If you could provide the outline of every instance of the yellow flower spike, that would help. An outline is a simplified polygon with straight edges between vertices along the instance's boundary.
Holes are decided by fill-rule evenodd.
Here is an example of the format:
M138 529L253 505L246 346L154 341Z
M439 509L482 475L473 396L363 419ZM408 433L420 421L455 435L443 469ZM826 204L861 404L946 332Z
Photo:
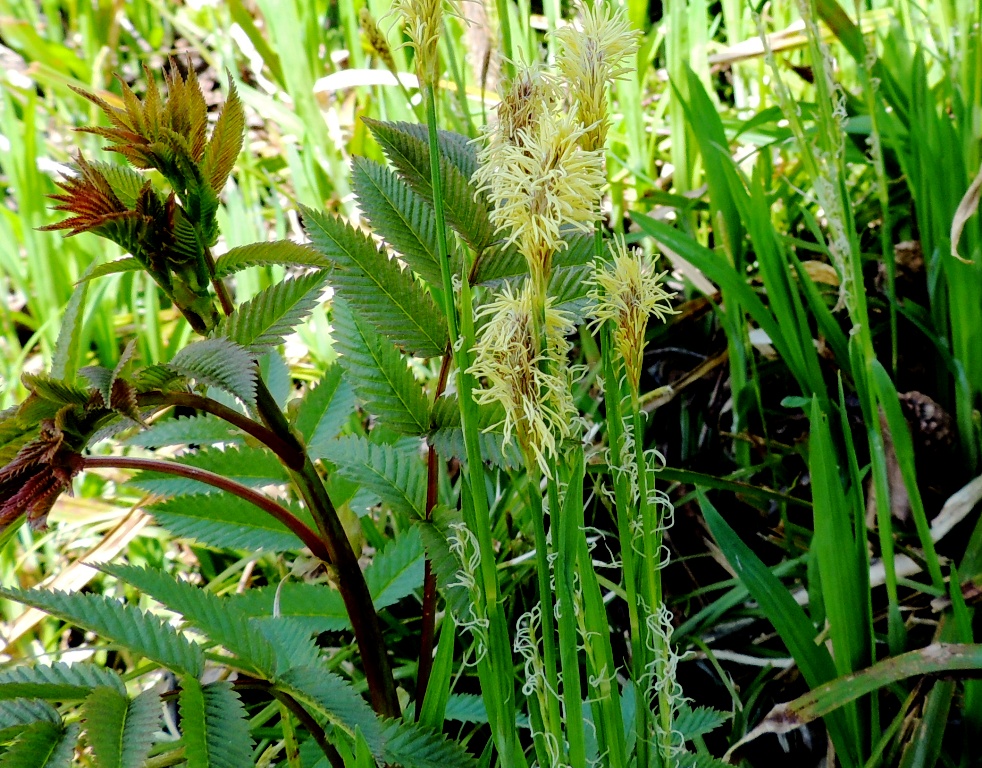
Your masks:
M630 64L638 49L638 32L632 29L622 9L613 10L602 0L595 0L592 4L583 4L580 23L568 25L556 31L555 35L561 46L561 52L557 60L557 67L569 85L572 97L577 105L580 122L588 127L584 140L584 148L599 149L604 146L609 125L607 110L607 88L615 79L633 70Z
M551 465L557 457L557 443L569 437L577 412L571 396L570 376L566 358L570 348L566 338L574 329L573 318L547 303L545 311L546 353L538 352L533 324L534 299L532 286L527 282L516 295L507 284L495 300L481 310L477 316L490 318L474 351L474 361L468 372L483 382L483 386L474 392L475 401L481 404L502 403L505 415L503 426L505 444L514 436L527 459L536 461L545 476L552 477ZM548 358L549 366L541 364Z
M515 243L528 263L533 284L540 297L544 297L553 254L567 247L559 232L566 225L587 233L592 232L599 214L599 204L605 179L601 152L584 150L580 143L585 132L575 115L544 110L539 116L536 126L517 129L518 143L500 142L490 144L480 156L481 164L473 179L481 191L486 191L493 207L490 218L498 231L510 232L506 243Z
M438 41L442 32L443 0L394 0L391 11L403 15L406 23L406 33L410 39L410 45L414 49L418 77L421 87L437 84L439 75Z
M663 290L662 281L666 273L655 274L651 259L628 251L623 237L615 236L612 246L613 261L597 263L591 281L594 286L589 295L595 303L591 313L594 326L609 320L614 324L614 344L624 360L630 386L636 391L639 383L644 345L644 333L649 316L655 315L660 321L675 313L669 302L673 294Z

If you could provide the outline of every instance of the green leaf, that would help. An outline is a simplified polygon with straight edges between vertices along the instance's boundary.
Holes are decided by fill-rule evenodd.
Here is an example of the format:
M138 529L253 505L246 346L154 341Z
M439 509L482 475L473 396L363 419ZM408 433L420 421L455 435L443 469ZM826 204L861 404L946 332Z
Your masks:
M204 152L201 164L202 174L213 191L220 192L224 186L232 170L243 144L245 125L245 117L243 107L234 84L229 74L229 91Z
M0 768L70 768L79 729L78 724L74 723L64 728L59 724L42 721L27 727L18 739L0 758Z
M343 600L339 592L329 586L287 581L277 587L271 586L249 590L232 598L232 604L242 611L260 620L261 625L271 622L290 622L300 627L308 634L349 629L350 623ZM273 610L278 598L278 610Z
M375 557L365 572L365 577L376 611L393 604L422 587L424 575L424 552L418 529L414 527L403 532L385 546Z
M473 160L473 149L461 143L467 138L440 131L439 138L441 155L440 166L444 206L447 221L477 253L481 253L492 241L494 233L486 200L469 181L477 164ZM424 126L405 123L389 123L363 118L363 122L367 125L398 172L416 192L426 200L432 202L432 192L428 140Z
M106 689L97 690L86 700L82 710L87 742L92 749L95 759L96 768L142 768L148 754L154 743L162 713L160 695L155 687L143 692L131 701L117 692Z
M443 281L439 262L433 209L390 169L365 157L354 157L352 183L362 211L371 223L374 232L403 257L413 271L420 275L430 285L440 286Z
M94 279L105 276L119 273L140 271L144 269L144 265L140 261L133 257L126 257L95 266L86 272L79 281L80 285L84 285Z
M56 709L46 702L39 699L22 698L0 701L0 742L6 742L15 736L27 726L40 721L48 722L59 725L62 721L60 715Z
M311 666L319 664L321 659L320 651L311 634L300 621L280 617L268 621L256 620L254 625L262 634L274 649L277 664L275 672L277 678L293 667Z
M236 496L224 493L200 494L171 499L148 508L156 523L176 536L191 539L215 548L278 552L299 550L304 546L299 538L281 523L270 516L262 513L252 504ZM292 507L293 512L303 519L307 518L303 511Z
M259 354L279 345L307 316L317 304L327 279L324 272L314 272L297 278L274 283L237 308L233 314L223 319L212 333L214 337L224 337L253 352Z
M179 700L181 719L181 727L188 765L197 768L240 768L252 764L252 752L253 746L245 710L239 697L229 682L218 682L202 686L195 678L183 678Z
M798 664L808 685L814 688L835 677L835 666L826 646L815 644L815 630L804 611L780 581L740 539L704 495L700 494L699 501L706 522L714 538L739 579L758 603ZM841 755L851 757L851 748L854 743L852 730L841 713L831 713L827 721L828 729ZM858 761L850 758L850 765Z
M103 639L122 646L167 668L183 674L199 675L203 667L203 657L200 648L159 618L102 595L90 594L72 594L56 591L35 590L27 591L0 588L0 596L31 606L92 632Z
M155 421L149 428L141 431L124 441L126 445L153 448L180 445L210 445L217 442L233 442L241 439L241 435L234 430L228 423L210 414L179 417Z
M323 458L325 449L332 444L344 425L350 418L356 407L354 393L349 383L343 376L343 366L336 364L330 367L316 387L307 390L299 404L294 424L304 438L308 454L314 460Z
M428 431L429 423L428 406L421 387L416 381L405 360L391 343L380 337L370 325L358 319L344 301L335 299L333 316L336 348L341 355L341 362L349 376L356 393L365 403L367 408L392 430L409 435L421 435Z
M287 483L289 479L285 469L274 454L264 448L247 446L242 448L208 448L184 455L174 460L174 463L211 471L241 484L254 488ZM214 494L221 493L218 489L195 480L166 473L144 471L130 479L129 484L148 492L170 497L186 495Z
M125 206L130 209L134 208L140 193L147 181L143 175L127 166L101 161L89 161L88 165L101 174L116 195Z
M683 705L678 711L673 724L673 728L683 735L684 741L690 741L698 737L711 732L731 718L731 714L705 707L691 708L687 705Z
M23 373L21 377L22 382L26 389L44 399L60 405L67 404L86 406L89 402L91 395L88 389L70 384L62 380L40 374Z
M205 384L219 388L233 395L249 405L255 405L256 381L256 368L253 354L241 346L226 338L216 337L202 340L186 346L175 355L168 367L181 374Z
M77 372L81 355L80 342L85 316L84 312L88 289L88 284L86 279L94 268L91 264L79 282L74 287L62 319L52 358L50 373L53 379L74 380Z
M217 277L222 278L249 267L277 265L291 267L311 267L319 269L331 268L331 262L307 244L301 244L286 240L269 242L260 242L231 248L216 259L215 272Z
M351 435L335 441L333 445L327 447L325 458L334 463L341 475L371 491L396 512L421 519L425 516L426 486L426 469L419 451L418 441L407 449L391 445L378 445L361 436Z
M317 249L337 266L331 275L331 284L337 292L361 317L372 323L379 332L410 352L425 357L440 356L446 351L448 332L445 319L429 294L413 277L411 272L400 268L398 262L379 250L369 236L353 229L350 225L336 217L326 216L306 207L301 207L305 229Z
M244 663L266 676L271 676L275 668L275 661L272 647L253 627L247 614L236 609L228 598L221 598L212 593L184 581L180 581L162 570L123 565L103 564L99 569L133 586L141 593L149 595L169 609L181 615L188 622L201 630L210 641L220 644L235 655Z
M684 752L679 755L678 762L678 768L730 768L731 764L715 758L707 754L697 754Z
M431 521L422 522L417 524L426 553L437 579L441 591L458 624L472 620L472 598L460 579L462 567L460 560L451 548L448 537L450 523L459 521L459 513L452 513L444 507L438 506L431 516Z
M105 687L125 694L125 688L121 679L113 670L93 664L79 663L70 665L60 662L51 665L17 666L0 670L0 699L11 699L23 697L68 701L86 698L94 689Z
M437 399L432 410L433 428L429 436L429 441L443 458L456 458L462 461L466 461L466 453L460 417L458 401L455 395L445 395ZM514 441L505 446L500 424L504 421L504 412L500 405L477 407L479 435L482 456L496 466L508 469L514 469L523 465L521 455Z
M310 666L291 669L279 678L276 684L302 702L319 710L334 723L352 736L359 729L375 755L380 755L382 742L382 729L380 723L366 701L343 679L320 666Z
M458 743L450 740L443 734L417 725L396 720L389 720L384 723L384 741L383 758L386 763L398 764L404 768L446 768L450 766L457 768L477 768L479 762Z

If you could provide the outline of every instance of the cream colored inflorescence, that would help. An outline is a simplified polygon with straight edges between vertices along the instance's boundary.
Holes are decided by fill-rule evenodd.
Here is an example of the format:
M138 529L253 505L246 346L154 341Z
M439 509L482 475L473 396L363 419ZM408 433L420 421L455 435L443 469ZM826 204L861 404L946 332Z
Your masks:
M662 320L675 312L670 303L672 294L665 290L662 283L665 273L655 274L650 258L628 251L623 237L615 237L612 243L613 260L596 264L592 279L593 287L589 295L594 304L590 315L596 325L610 319L614 328L614 344L624 361L629 385L636 391L639 382L644 344L644 335L648 318L653 315Z
M557 455L557 443L569 437L577 412L572 399L569 369L566 360L570 347L566 337L574 331L573 317L551 306L551 300L545 305L545 351L539 351L535 336L534 303L531 284L527 282L516 293L507 285L494 301L484 307L478 316L490 318L474 351L474 361L469 372L486 383L475 392L475 400L482 404L501 403L504 410L504 437L506 444L514 436L526 457L536 462L545 476L551 477L551 465Z
M505 439L515 436L527 458L534 460L548 477L560 443L571 436L576 412L570 393L572 377L566 357L570 347L564 338L575 329L572 318L554 310L546 294L554 255L567 247L568 232L593 233L599 219L601 197L606 181L603 154L608 124L606 91L613 80L628 70L626 63L637 49L636 37L621 11L611 11L600 1L581 9L582 21L557 32L562 52L557 62L559 76L549 75L537 64L522 66L506 86L494 121L485 130L485 142L473 181L492 203L491 220L498 232L504 233L506 246L514 244L528 264L530 278L520 290L508 287L479 313L490 318L478 343L470 372L486 384L475 395L481 403L500 402L505 408Z
M605 180L601 150L587 151L580 145L585 132L576 115L546 108L537 115L520 115L524 126L515 128L511 138L496 129L497 134L479 156L480 166L473 179L494 205L490 218L498 231L508 232L507 243L514 243L527 261L533 283L538 291L544 291L554 254L567 246L560 233L564 226L591 233L598 218L601 193Z
M443 14L443 0L394 0L391 11L405 18L405 30L410 39L410 45L414 49L417 73L421 86L438 84L439 72L438 41L442 32Z
M580 123L587 127L584 142L585 149L603 149L609 125L607 110L607 89L618 77L631 71L630 64L638 51L638 36L620 10L612 11L604 1L583 6L580 22L560 28L555 34L561 45L561 52L557 59L557 67L570 88L572 101L576 103Z

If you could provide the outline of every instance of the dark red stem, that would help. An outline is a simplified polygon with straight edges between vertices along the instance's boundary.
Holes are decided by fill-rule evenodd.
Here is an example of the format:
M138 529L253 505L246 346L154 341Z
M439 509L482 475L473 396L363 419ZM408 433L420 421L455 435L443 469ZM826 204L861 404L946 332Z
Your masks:
M139 458L110 456L112 457L83 457L81 469L85 470L105 468L127 469L159 472L183 477L201 482L231 493L255 505L280 522L300 538L317 558L330 562L329 551L314 531L309 528L284 507L260 493L239 483L207 470L160 460Z

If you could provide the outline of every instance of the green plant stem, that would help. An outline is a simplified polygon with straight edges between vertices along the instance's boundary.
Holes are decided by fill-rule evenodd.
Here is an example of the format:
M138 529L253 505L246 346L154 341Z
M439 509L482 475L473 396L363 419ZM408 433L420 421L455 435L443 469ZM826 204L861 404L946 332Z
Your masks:
M297 469L303 467L303 452L295 442L285 440L267 427L236 410L208 397L191 393L179 392L151 392L137 395L138 407L159 405L191 408L211 414L229 423L258 440L275 453L288 468Z
M430 558L425 558L421 620L422 624L418 668L415 713L417 722L420 719L425 696L433 666L433 652L435 640L435 629L437 594L437 582ZM427 448L427 486L425 508L425 519L430 520L432 513L438 502L439 470L438 456L435 448L431 443ZM443 358L434 394L434 402L443 394L448 378L453 354L448 349Z
M82 470L106 468L127 469L158 472L179 476L194 480L228 492L258 507L289 529L309 548L314 555L323 560L328 559L328 551L316 533L295 517L289 510L255 490L215 473L195 467L154 459L126 457L83 457Z
M629 382L634 430L634 450L638 476L638 499L641 515L645 573L644 577L649 605L649 615L657 615L664 601L661 576L663 536L661 516L651 503L651 497L655 489L648 487L647 465L643 444L643 428L637 383ZM665 681L658 681L658 717L661 725L657 732L657 739L662 765L672 766L672 724L673 706L671 684L665 685ZM656 661L655 668L656 673L660 662L663 669L669 669L668 661L671 653L667 638L659 631L651 633Z
M543 660L546 678L548 710L543 715L545 726L555 738L557 746L562 752L563 738L562 728L563 718L558 698L559 692L558 661L556 643L556 630L553 612L553 592L551 584L549 557L549 546L547 542L544 512L540 490L541 472L534 457L526 455L527 475L527 498L531 515L536 553L535 561L540 603L543 650Z
M457 376L456 380L466 458L466 478L471 489L472 505L463 505L465 522L477 538L480 556L479 581L484 600L484 612L489 624L488 647L491 663L478 665L482 686L486 687L485 701L490 703L488 710L489 719L503 768L526 765L526 759L517 738L515 723L515 701L511 647L498 582L484 474L484 462L481 454L470 367L470 351L475 344L470 286L466 279L462 281L459 318L455 307L453 281L451 276L442 191L435 86L430 82L424 89L428 127L430 163L438 253L443 287L444 302Z
M555 575L556 593L560 607L558 625L563 685L562 689L566 720L566 733L569 750L569 765L586 765L585 733L582 714L583 704L578 654L579 644L576 622L574 579L577 539L585 536L572 510L564 510L561 506L557 477L558 468L547 481L552 537L552 542L557 554ZM576 482L583 481L574 476Z
M608 322L602 329L601 352L605 387L604 391L609 449L623 571L629 618L632 654L632 671L637 702L635 718L637 765L648 766L650 762L648 736L650 729L650 709L642 703L642 685L645 677L649 655L645 638L647 629L640 620L636 556L632 526L634 508L628 472L620 463L631 460L625 448L620 379L613 357L612 331Z

